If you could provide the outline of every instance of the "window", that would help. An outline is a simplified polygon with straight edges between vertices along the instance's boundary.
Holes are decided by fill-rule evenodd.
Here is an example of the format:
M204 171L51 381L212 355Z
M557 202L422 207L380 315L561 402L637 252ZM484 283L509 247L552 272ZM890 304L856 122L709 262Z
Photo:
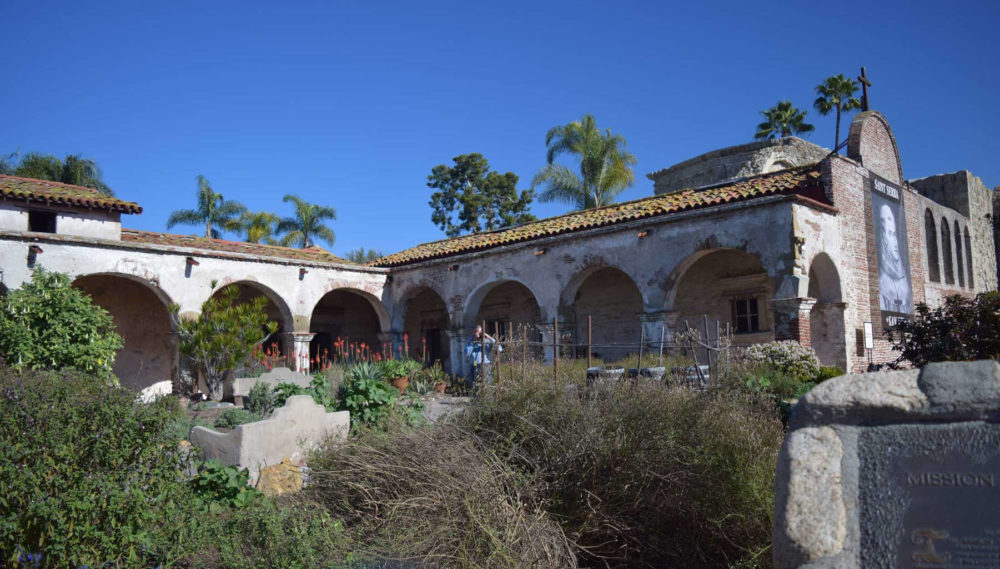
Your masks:
M56 233L56 215L54 212L32 211L28 211L28 229L33 232Z
M955 220L954 225L955 251L957 262L957 268L958 282L960 287L965 287L965 280L964 261L962 249L962 234L958 222Z
M928 262L928 277L931 282L940 282L941 278L940 273L940 266L938 248L938 237L936 229L936 225L930 210L925 211L925 228L926 250Z
M944 279L946 284L954 284L953 259L952 254L951 235L947 219L942 218L941 223L941 237L942 253L944 269Z
M972 249L971 244L970 235L967 226L964 230L964 236L966 260L968 275L968 282L969 288L974 288L973 263Z
M736 333L747 333L759 331L759 320L758 303L757 298L745 298L731 300L732 308L732 320Z

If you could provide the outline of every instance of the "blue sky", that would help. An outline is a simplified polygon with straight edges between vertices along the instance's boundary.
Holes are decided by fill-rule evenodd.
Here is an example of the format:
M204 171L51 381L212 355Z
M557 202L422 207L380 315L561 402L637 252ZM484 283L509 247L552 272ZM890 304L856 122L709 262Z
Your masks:
M620 197L627 200L653 194L646 174L709 150L751 140L761 110L784 98L811 110L815 85L832 73L855 75L864 64L873 82L872 107L884 113L894 128L907 178L968 168L992 187L1000 184L1000 114L998 108L1000 49L994 37L1000 20L999 2L686 2L490 2L238 2L58 2L7 0L0 2L2 65L0 154L16 150L81 155L97 160L118 196L139 202L146 212L125 219L127 227L164 232L169 211L194 206L197 174L205 174L216 190L253 208L289 213L281 198L287 192L337 208L335 254L361 246L388 253L444 236L431 222L426 178L432 167L462 153L483 152L495 170L516 172L525 188L545 160L544 132L591 112L602 127L624 135L638 160L635 185ZM807 140L832 147L834 119L809 112L816 130ZM534 204L536 216L567 212L566 204ZM198 232L197 227L176 227L178 233Z

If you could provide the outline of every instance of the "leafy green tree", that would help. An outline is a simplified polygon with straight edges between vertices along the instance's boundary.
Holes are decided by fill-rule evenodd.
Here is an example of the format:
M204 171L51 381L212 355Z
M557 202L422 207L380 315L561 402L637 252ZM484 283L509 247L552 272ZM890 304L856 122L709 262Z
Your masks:
M238 217L246 211L246 207L238 201L226 201L221 194L214 191L209 182L204 176L200 175L196 178L198 183L197 198L197 209L176 210L172 212L167 222L168 229L180 224L205 224L205 238L216 238L220 236L219 228L225 228L232 225Z
M528 211L535 193L530 189L519 192L516 188L519 177L510 171L504 174L491 170L487 159L478 152L453 157L454 167L442 164L434 167L428 178L427 186L438 190L431 195L432 221L451 238L464 233L473 233L493 230L533 220L537 219Z
M384 256L381 252L374 250L367 250L363 247L358 248L347 252L345 258L353 263L363 264L374 261Z
M859 87L858 82L841 74L827 78L815 88L818 96L814 103L815 107L821 115L825 116L832 111L836 111L835 143L833 149L840 145L839 132L841 121L841 113L861 108L861 101L854 96Z
M785 100L760 113L767 119L758 125L754 139L769 139L809 133L816 128L812 125L804 122L807 112L794 107L790 101Z
M29 178L40 179L93 188L104 194L114 196L114 191L103 182L103 174L95 161L83 158L78 155L67 155L62 161L56 156L38 153L27 153L22 157L18 151L0 159L0 174L6 174Z
M975 298L965 298L959 295L947 297L943 305L932 309L922 302L916 306L913 320L901 322L888 332L894 343L894 349L902 353L897 363L907 361L918 367L934 362L949 361L969 361L1000 358L1000 292L992 291L977 294Z
M112 316L104 309L92 303L90 297L72 286L69 277L64 274L46 271L38 266L32 273L32 279L19 289L12 290L0 300L0 355L8 364L17 368L40 369L75 369L109 378L117 350L123 346L122 338L116 333Z
M285 234L281 241L283 245L297 245L303 249L315 245L314 237L324 241L332 246L335 240L335 234L323 221L328 220L336 220L336 213L333 207L316 205L305 201L295 195L288 194L283 197L284 203L292 202L294 206L294 216L284 218L279 222L277 227L278 231Z
M200 315L195 319L179 319L178 305L171 305L170 311L176 326L180 352L191 358L196 370L205 379L211 399L220 400L223 393L223 383L227 375L239 365L245 362L255 347L263 343L267 337L277 331L278 324L269 320L266 312L267 298L259 296L245 302L238 302L239 288L234 286L228 286L202 304Z
M278 216L269 212L255 212L245 211L236 219L228 223L225 229L242 234L246 242L253 243L263 243L275 246L279 242L274 238L277 224L280 220Z
M535 175L532 185L547 185L539 197L543 202L560 201L571 203L578 210L602 206L614 203L615 197L627 188L634 184L635 178L632 167L637 161L636 157L625 150L626 142L624 136L613 134L608 128L602 133L598 128L594 117L586 113L581 120L550 129L546 135L547 165ZM564 153L574 155L580 159L579 175L566 166L553 162L557 156Z

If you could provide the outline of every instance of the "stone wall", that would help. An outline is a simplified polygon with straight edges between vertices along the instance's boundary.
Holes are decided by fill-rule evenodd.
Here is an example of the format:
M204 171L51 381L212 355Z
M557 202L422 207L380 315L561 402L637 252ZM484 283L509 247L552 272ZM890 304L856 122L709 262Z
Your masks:
M829 150L795 137L784 137L729 147L709 152L647 175L654 183L654 194L660 194L717 184L730 180L819 162L829 154Z

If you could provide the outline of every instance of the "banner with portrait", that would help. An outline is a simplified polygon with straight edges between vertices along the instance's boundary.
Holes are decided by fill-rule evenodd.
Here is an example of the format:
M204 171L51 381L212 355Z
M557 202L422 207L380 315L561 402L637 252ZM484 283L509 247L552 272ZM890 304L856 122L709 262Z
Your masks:
M903 191L901 187L870 172L869 180L877 257L879 302L883 327L888 328L893 326L901 320L911 319L914 309L905 214L903 203Z

